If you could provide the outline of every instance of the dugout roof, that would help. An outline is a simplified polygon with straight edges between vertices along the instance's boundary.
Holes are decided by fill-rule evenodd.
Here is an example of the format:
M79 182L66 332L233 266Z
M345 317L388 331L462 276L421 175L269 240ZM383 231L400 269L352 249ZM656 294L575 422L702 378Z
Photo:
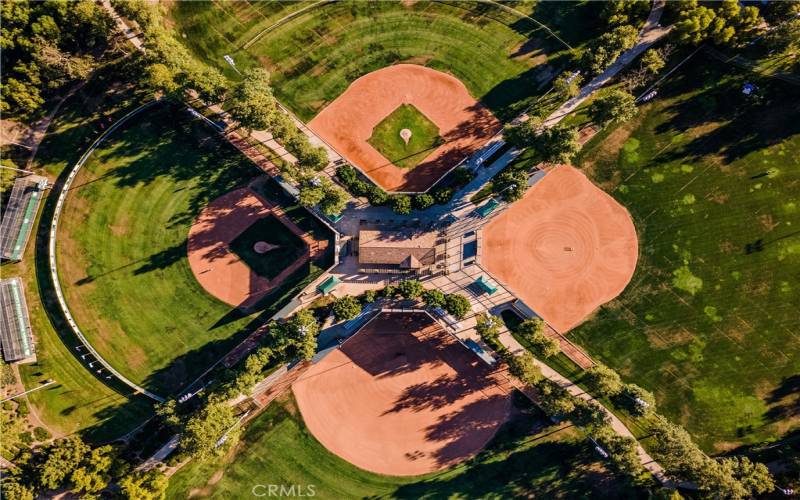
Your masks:
M0 343L4 360L8 362L35 360L35 350L22 283L19 278L12 278L0 280Z

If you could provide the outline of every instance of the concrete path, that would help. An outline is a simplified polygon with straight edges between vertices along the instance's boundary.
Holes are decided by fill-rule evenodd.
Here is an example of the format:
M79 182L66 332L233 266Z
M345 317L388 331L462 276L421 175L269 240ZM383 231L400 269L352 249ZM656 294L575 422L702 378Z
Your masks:
M579 106L595 92L607 83L631 62L654 43L670 32L671 27L661 27L659 21L662 15L666 0L655 0L648 18L639 34L639 40L635 46L621 54L606 70L583 87L577 96L570 99L545 119L543 126L548 128L554 126L571 113L575 111Z
M596 403L609 416L612 429L619 435L636 439L632 432L627 428L623 422L597 400L574 383L560 374L545 363L535 360L536 364L540 369L543 376L569 391L573 395L582 399ZM650 472L666 487L673 487L672 483L666 476L663 469L644 449L637 441L637 452L644 468ZM499 336L500 342L513 353L517 354L526 350L507 330Z

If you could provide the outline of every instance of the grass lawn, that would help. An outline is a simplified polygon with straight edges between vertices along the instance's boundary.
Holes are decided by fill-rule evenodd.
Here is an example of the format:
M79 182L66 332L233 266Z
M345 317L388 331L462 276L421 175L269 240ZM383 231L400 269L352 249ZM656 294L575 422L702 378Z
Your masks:
M381 121L373 130L368 142L387 159L397 166L410 169L416 166L437 147L442 143L438 127L415 107L409 104L403 104ZM409 130L411 134L407 144L401 135L403 129Z
M800 92L794 87L728 66L699 54L661 87L657 100L641 108L639 116L627 124L602 131L586 145L575 163L632 212L641 243L638 268L627 290L570 334L572 338L630 380L655 392L662 413L686 427L707 451L718 452L780 436L798 425L796 381L800 368L800 284L800 173ZM744 81L758 84L758 97L746 97L740 92Z
M57 193L52 189L42 206L22 263L4 263L0 272L3 276L20 276L23 280L30 319L36 342L37 362L19 367L24 385L30 389L51 378L57 383L27 396L31 408L55 436L76 433L93 442L106 442L121 436L144 421L151 413L150 403L141 397L132 396L126 388L107 385L77 360L73 347L78 344L59 311L50 280L47 253L48 231ZM100 124L123 115L143 98L130 87L118 83L122 63L112 61L109 66L99 69L83 88L65 102L51 124L37 154L33 169L54 181L75 161L94 138L102 132Z
M261 65L270 70L276 96L307 122L327 104L343 92L352 81L367 73L398 62L422 64L454 75L502 121L511 118L549 88L549 81L569 64L570 50L534 22L489 3L473 2L351 2L322 3L271 29L245 50L244 46L257 32L274 24L275 16L264 19L247 7L251 3L205 2L176 2L170 13L179 37L200 57L223 70L233 79L239 78L223 60L223 55L231 55L240 69ZM535 18L548 25L579 52L581 46L597 34L596 15L602 7L594 2L577 2L564 8L541 5L533 9Z
M303 254L305 243L285 226L274 216L270 215L257 221L243 232L230 243L230 249L251 268L256 274L271 279L278 275L291 263ZM254 250L254 244L262 241L278 247L261 254Z
M244 316L207 294L196 281L186 259L187 236L192 221L209 201L247 182L257 171L244 156L178 107L163 105L132 120L93 154L73 185L62 216L57 250L62 283L71 311L94 347L116 368L135 381L162 395L174 394L269 317L268 311L291 297L315 270L311 263L289 279L290 283L267 297L261 306L268 310L257 316Z
M519 413L517 418L501 430L486 450L473 459L447 471L411 478L383 476L361 470L327 451L307 430L291 397L285 397L273 403L247 427L236 456L210 464L190 463L171 478L167 494L168 498L186 498L190 496L225 498L242 498L251 494L251 489L257 484L314 485L317 497L325 499L355 498L501 498L537 496L548 497L593 497L624 496L633 492L613 480L596 460L596 455L586 439L572 426L547 426L539 413Z

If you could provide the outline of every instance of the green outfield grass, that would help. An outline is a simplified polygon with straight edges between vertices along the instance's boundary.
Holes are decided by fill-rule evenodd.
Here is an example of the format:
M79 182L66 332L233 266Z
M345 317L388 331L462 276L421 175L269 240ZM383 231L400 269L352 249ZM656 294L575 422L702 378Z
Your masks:
M37 363L19 366L25 388L33 388L49 378L57 382L43 390L31 393L27 397L32 410L56 436L77 433L92 442L107 442L120 437L143 422L151 413L150 403L142 397L132 396L126 388L106 384L76 358L74 346L79 344L60 314L50 280L47 253L48 231L57 193L50 192L38 215L34 231L21 263L2 265L1 275L22 277L36 346ZM54 181L63 173L68 165L72 165L101 130L100 124L123 115L143 98L132 87L116 83L123 63L113 61L106 67L99 68L87 84L66 101L56 116L37 152L34 169Z
M187 235L195 217L209 201L249 181L257 172L251 162L198 121L192 119L179 107L165 105L134 118L96 151L76 179L63 212L58 245L59 272L72 313L94 347L116 368L133 380L158 393L173 394L198 375L275 312L274 308L290 298L317 269L308 263L286 285L266 298L258 315L235 314L231 307L208 295L196 281L186 257Z
M534 22L490 3L468 2L339 2L321 4L270 30L249 47L243 48L259 31L274 24L276 15L266 20L252 13L253 7L244 2L235 4L216 2L177 2L170 12L179 36L200 57L224 70L232 79L239 76L223 61L223 55L231 55L240 69L261 65L270 70L276 96L307 122L328 103L340 95L353 80L367 73L398 62L422 64L453 74L465 84L473 96L480 99L502 120L512 117L548 89L550 79L569 65L570 49ZM581 2L564 9L555 9L545 5L534 8L532 14L540 21L548 25L579 52L584 44L598 33L596 23L589 23L602 8L593 2ZM289 7L298 10L301 5Z
M437 126L411 104L403 104L376 125L368 142L387 159L397 166L410 169L416 166L442 142ZM407 144L399 133L405 128L412 132Z
M305 243L293 233L274 216L267 216L257 221L243 232L230 243L230 249L257 274L271 279L277 276L290 264L303 254ZM264 254L257 253L254 249L254 245L261 241L278 246Z
M640 256L634 279L620 297L602 308L591 320L571 332L571 337L631 381L655 391L662 413L686 427L707 450L717 452L776 437L797 426L796 380L800 369L800 209L800 97L797 87L760 77L699 55L662 85L657 99L628 124L600 132L582 151L576 163L632 213L640 239ZM747 97L740 92L744 82L758 84L757 97Z
M444 472L409 478L384 476L361 470L327 451L309 432L299 415L293 399L285 398L272 403L268 409L250 424L244 434L238 455L210 464L189 463L171 478L167 494L169 498L205 497L224 498L239 498L250 496L253 487L259 484L314 485L316 497L324 499L359 498L501 498L534 496L549 497L557 496L589 498L633 494L631 490L618 483L604 471L588 441L572 426L547 426L540 414L518 414L516 419L501 430L486 450L475 458Z

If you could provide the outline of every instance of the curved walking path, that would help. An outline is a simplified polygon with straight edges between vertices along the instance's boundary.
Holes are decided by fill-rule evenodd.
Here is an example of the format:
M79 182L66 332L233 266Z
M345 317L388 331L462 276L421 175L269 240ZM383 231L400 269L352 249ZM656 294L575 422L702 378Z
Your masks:
M76 335L83 345L96 359L103 367L121 382L134 390L158 402L166 401L163 397L149 391L130 380L119 372L96 351L80 329L70 311L63 294L63 290L58 276L56 250L58 224L63 207L71 185L80 170L97 147L118 128L134 116L156 104L161 101L153 100L141 105L118 120L107 129L103 134L98 137L81 157L70 172L59 194L49 232L49 261L50 273L60 308L74 334Z

